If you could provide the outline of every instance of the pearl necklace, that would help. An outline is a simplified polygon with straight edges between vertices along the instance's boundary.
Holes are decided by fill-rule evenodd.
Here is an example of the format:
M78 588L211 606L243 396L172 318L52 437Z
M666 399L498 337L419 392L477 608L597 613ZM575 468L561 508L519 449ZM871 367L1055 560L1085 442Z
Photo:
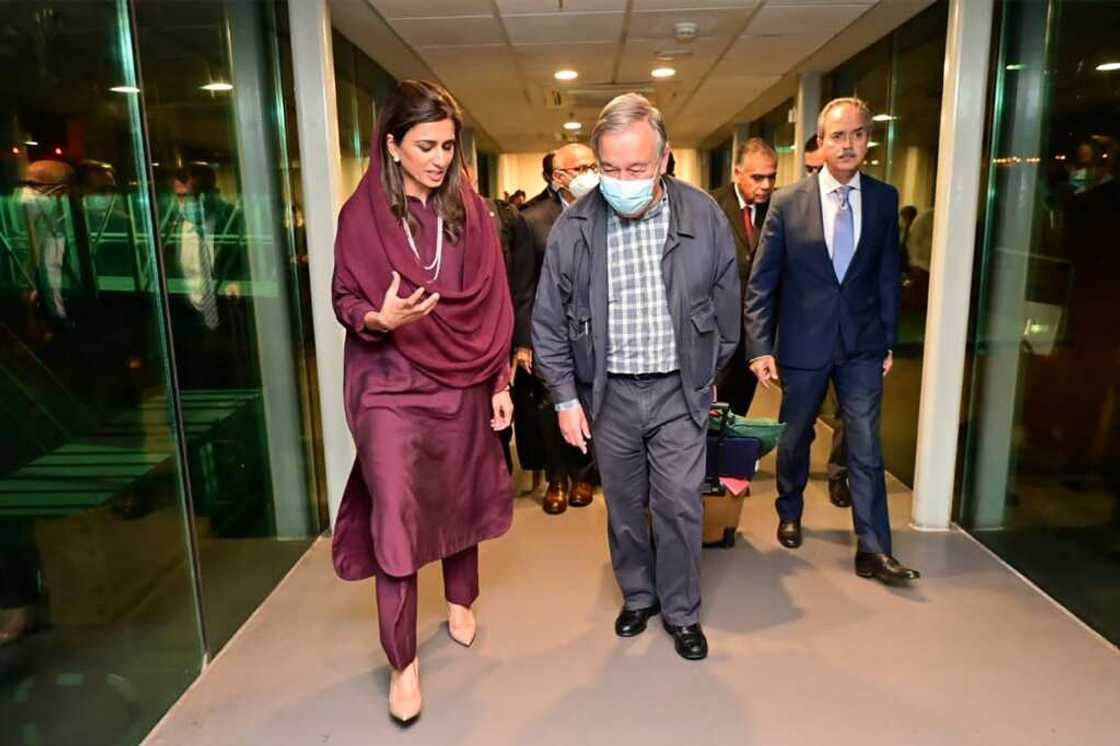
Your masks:
M430 271L435 270L431 281L435 281L439 276L442 265L442 259L444 238L443 225L444 225L442 216L437 217L437 236L435 257L432 263L424 266L411 231L407 218L402 218L402 224L410 247L415 257L425 271Z

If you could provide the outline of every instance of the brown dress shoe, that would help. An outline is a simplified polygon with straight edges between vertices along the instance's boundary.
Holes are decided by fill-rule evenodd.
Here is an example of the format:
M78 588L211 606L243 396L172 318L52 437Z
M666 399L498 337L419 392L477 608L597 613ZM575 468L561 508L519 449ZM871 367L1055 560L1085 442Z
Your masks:
M593 485L587 482L576 482L572 488L568 500L568 504L572 507L584 507L590 504L593 499L594 489Z
M553 515L563 513L567 507L567 500L562 485L558 482L549 482L543 501L543 510L548 514Z

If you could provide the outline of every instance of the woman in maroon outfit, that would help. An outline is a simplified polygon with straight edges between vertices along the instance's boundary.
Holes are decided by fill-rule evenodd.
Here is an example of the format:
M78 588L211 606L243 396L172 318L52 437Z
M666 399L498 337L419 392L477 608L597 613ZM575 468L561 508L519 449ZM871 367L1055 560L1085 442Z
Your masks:
M478 543L507 532L512 518L512 487L496 432L509 426L512 410L509 388L512 308L499 240L483 200L465 178L460 147L461 110L446 90L430 81L403 81L382 111L374 141L376 149L366 175L339 215L332 297L337 317L346 328L344 391L347 419L358 453L336 520L332 552L336 571L345 580L375 577L381 641L391 665L389 712L402 723L419 715L421 701L416 653L417 569L430 562L442 559L450 636L467 647L474 641L476 623L470 607L478 594Z

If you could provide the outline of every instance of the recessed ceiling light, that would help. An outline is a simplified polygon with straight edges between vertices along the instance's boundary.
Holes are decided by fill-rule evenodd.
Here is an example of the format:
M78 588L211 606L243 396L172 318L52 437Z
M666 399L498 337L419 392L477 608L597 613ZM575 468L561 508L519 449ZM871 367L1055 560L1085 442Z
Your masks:
M1011 64L1006 66L1006 70L1011 71L1016 71L1023 70L1026 66L1022 64Z
M1097 71L1115 71L1120 70L1120 61L1111 61L1098 65L1096 68Z
M659 67L651 70L651 76L660 79L669 78L675 76L676 70L671 67Z
M563 123L563 128L570 131L576 131L581 129L582 125L580 122L573 120Z
M230 91L234 88L230 83L222 82L213 82L200 87L202 90L210 92L226 92Z
M132 86L125 86L115 86L110 89L113 92L127 94L138 94L141 90L137 88Z
M879 114L872 117L872 120L876 122L886 122L893 121L897 119L897 117L887 114Z
M876 141L869 141L868 144L868 149L877 147L881 144L880 143Z
M29 139L24 141L24 145L35 147L33 146L37 146L40 144L38 142L31 139Z
M579 73L572 69L559 69L554 74L554 79L562 81L569 81L578 78Z

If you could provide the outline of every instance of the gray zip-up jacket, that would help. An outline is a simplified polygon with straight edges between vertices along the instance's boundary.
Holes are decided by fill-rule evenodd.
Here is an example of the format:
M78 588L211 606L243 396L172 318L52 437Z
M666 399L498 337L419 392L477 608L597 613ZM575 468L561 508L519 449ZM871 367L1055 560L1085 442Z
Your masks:
M532 317L534 362L549 385L554 403L578 399L593 422L601 406L607 378L606 361L608 322L607 210L611 209L597 188L574 204L555 223L550 233ZM742 322L740 283L733 232L722 211L707 193L667 176L662 183L668 194L671 212L668 234L661 264L679 358L682 389L693 418L700 426L706 424L714 376L730 359L737 346Z

